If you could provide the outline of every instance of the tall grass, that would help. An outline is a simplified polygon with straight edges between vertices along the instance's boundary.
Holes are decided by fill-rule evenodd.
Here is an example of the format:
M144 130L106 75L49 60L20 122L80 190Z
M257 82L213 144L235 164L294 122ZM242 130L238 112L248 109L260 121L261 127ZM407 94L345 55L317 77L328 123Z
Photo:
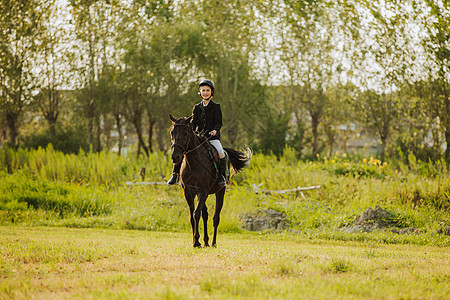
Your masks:
M63 217L67 214L74 215L82 217L97 216L111 213L111 203L108 194L92 187L86 187L82 190L72 185L59 182L55 182L44 180L37 181L30 178L21 172L17 172L10 176L0 173L0 179L2 183L0 187L0 210L13 212L24 211L31 209L49 211L53 212Z
M314 161L298 161L288 147L281 158L269 155L254 154L250 166L243 172L233 178L231 187L225 197L225 205L222 212L220 230L224 232L241 232L241 217L247 213L270 208L287 213L294 230L315 235L321 232L333 238L344 239L344 235L335 233L343 226L354 222L357 216L367 208L379 205L390 212L398 228L413 227L431 235L450 227L450 179L445 161L433 163L420 161L409 155L409 163L395 162L382 162L370 157L350 157L344 153L328 157L319 157ZM188 210L180 186L135 186L131 189L124 185L125 181L133 180L141 167L146 167L146 181L160 181L170 174L171 161L163 152L152 153L149 158L122 157L110 152L82 152L78 155L60 153L50 146L46 149L20 150L0 149L0 223L7 223L12 221L30 224L87 227L123 228L149 230L185 231L190 229ZM253 184L268 190L291 189L298 186L320 185L322 188L301 193L271 194L254 193ZM210 215L214 213L214 197L212 194L207 202Z
M93 152L85 152L81 150L78 155L72 154L66 154L54 150L50 144L45 150L41 148L28 150L20 149L16 151L9 148L0 149L0 169L11 173L22 170L39 179L77 183L88 183L94 185L118 186L123 184L127 180L133 179L141 167L147 166L146 172L147 176L156 178L162 174L167 173L169 164L168 157L161 152L155 152L147 159L142 158L118 156L116 153L105 151L99 153Z

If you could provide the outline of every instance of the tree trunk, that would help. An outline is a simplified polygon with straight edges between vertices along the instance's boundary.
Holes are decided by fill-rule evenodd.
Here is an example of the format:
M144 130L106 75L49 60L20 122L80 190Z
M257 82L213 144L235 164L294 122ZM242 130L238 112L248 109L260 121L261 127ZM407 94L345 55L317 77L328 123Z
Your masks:
M382 139L382 144L380 156L380 159L383 163L385 160L385 154L387 142L387 139L385 138Z
M138 139L139 148L140 147L142 147L147 157L149 157L149 150L147 146L146 147L145 142L143 138L142 131L140 124L141 123L136 120L133 120L133 124L135 128ZM138 152L139 154L139 151Z
M234 122L228 126L227 131L230 144L230 147L233 148L235 147L235 142L237 138L238 133L237 124Z
M158 146L160 151L166 151L166 147L164 144L164 136L168 135L167 134L167 131L166 124L160 120L157 127L158 129L157 138Z
M449 163L450 161L450 130L449 126L450 124L447 124L447 129L445 131L446 143L445 158Z
M88 46L89 63L88 84L89 92L88 97L89 97L87 106L88 112L87 111L88 116L88 120L89 140L90 145L94 146L94 142L95 136L94 137L95 115L95 111L96 109L95 104L94 93L95 71L95 56L94 43L93 39L95 38L95 33L91 32L91 36L89 37Z
M48 97L48 104L43 107L44 111L44 116L46 120L50 130L50 134L54 137L55 137L56 131L56 123L58 118L59 112L58 114L59 101L60 95L59 97L59 92L53 89L49 89L47 97Z
M313 114L311 114L312 124L313 143L312 146L313 146L312 150L312 154L315 155L317 154L318 148L318 133L319 119L317 115Z
M299 110L295 110L294 113L296 120L297 124L296 125L296 132L295 136L294 147L297 151L298 153L298 157L301 157L303 149L304 149L305 145L304 145L305 125L302 120L300 116Z
M88 104L88 108L87 106L88 112L87 114L88 118L88 141L90 145L93 145L94 143L94 118L93 105Z
M18 115L10 112L8 113L7 111L6 118L7 124L9 131L10 135L10 139L9 141L11 145L14 149L17 149L17 144L18 128L17 123Z
M331 157L333 153L334 149L334 140L335 142L334 136L328 139L328 145L329 147L328 152L328 156Z
M123 138L121 126L121 122L120 115L116 113L115 118L118 134L118 155L121 156L121 152L122 148Z
M448 90L444 88L444 96L446 115L444 119L445 123L444 122L444 127L446 142L445 158L449 163L450 161L450 97L448 94Z
M334 149L335 137L335 133L333 128L332 125L326 125L325 128L325 132L327 137L328 147L328 156L331 157Z
M100 117L98 114L95 118L96 122L96 132L97 130L96 137L96 152L101 152L102 148L101 139L101 126Z
M153 142L152 144L153 134L154 126L156 122L154 121L149 121L148 134L148 148L150 153L153 153Z
M3 125L0 129L0 143L2 143L7 140L7 132L6 128L3 128Z

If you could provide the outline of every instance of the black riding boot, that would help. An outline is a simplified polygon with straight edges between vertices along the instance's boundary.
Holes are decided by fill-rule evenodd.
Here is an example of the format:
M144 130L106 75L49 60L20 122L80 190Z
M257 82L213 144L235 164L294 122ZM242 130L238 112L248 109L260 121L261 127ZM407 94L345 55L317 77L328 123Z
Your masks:
M226 173L227 163L226 158L223 158L219 160L219 171L217 183L219 187L225 187L227 183L226 182Z
M177 183L178 182L179 172L180 174L181 163L179 164L174 164L173 167L173 172L171 177L167 183L169 185L173 185Z

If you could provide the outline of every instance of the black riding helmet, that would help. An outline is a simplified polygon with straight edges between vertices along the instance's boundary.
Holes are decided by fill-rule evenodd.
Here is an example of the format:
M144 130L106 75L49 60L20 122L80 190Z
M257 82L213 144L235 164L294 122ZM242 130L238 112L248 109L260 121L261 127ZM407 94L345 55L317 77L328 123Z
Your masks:
M199 84L199 89L202 86L208 86L210 87L212 91L212 93L211 95L215 94L214 93L215 87L214 82L208 79L204 79L206 80L202 80Z

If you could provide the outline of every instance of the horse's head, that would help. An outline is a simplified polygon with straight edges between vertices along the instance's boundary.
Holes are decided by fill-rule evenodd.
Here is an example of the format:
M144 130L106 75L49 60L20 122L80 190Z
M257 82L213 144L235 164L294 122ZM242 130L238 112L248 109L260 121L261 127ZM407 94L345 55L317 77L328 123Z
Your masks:
M184 154L188 151L189 143L190 143L191 135L193 132L190 122L193 116L186 118L182 117L177 119L173 117L170 113L169 116L173 123L170 129L171 144L172 152L171 156L172 162L176 164L181 162Z

